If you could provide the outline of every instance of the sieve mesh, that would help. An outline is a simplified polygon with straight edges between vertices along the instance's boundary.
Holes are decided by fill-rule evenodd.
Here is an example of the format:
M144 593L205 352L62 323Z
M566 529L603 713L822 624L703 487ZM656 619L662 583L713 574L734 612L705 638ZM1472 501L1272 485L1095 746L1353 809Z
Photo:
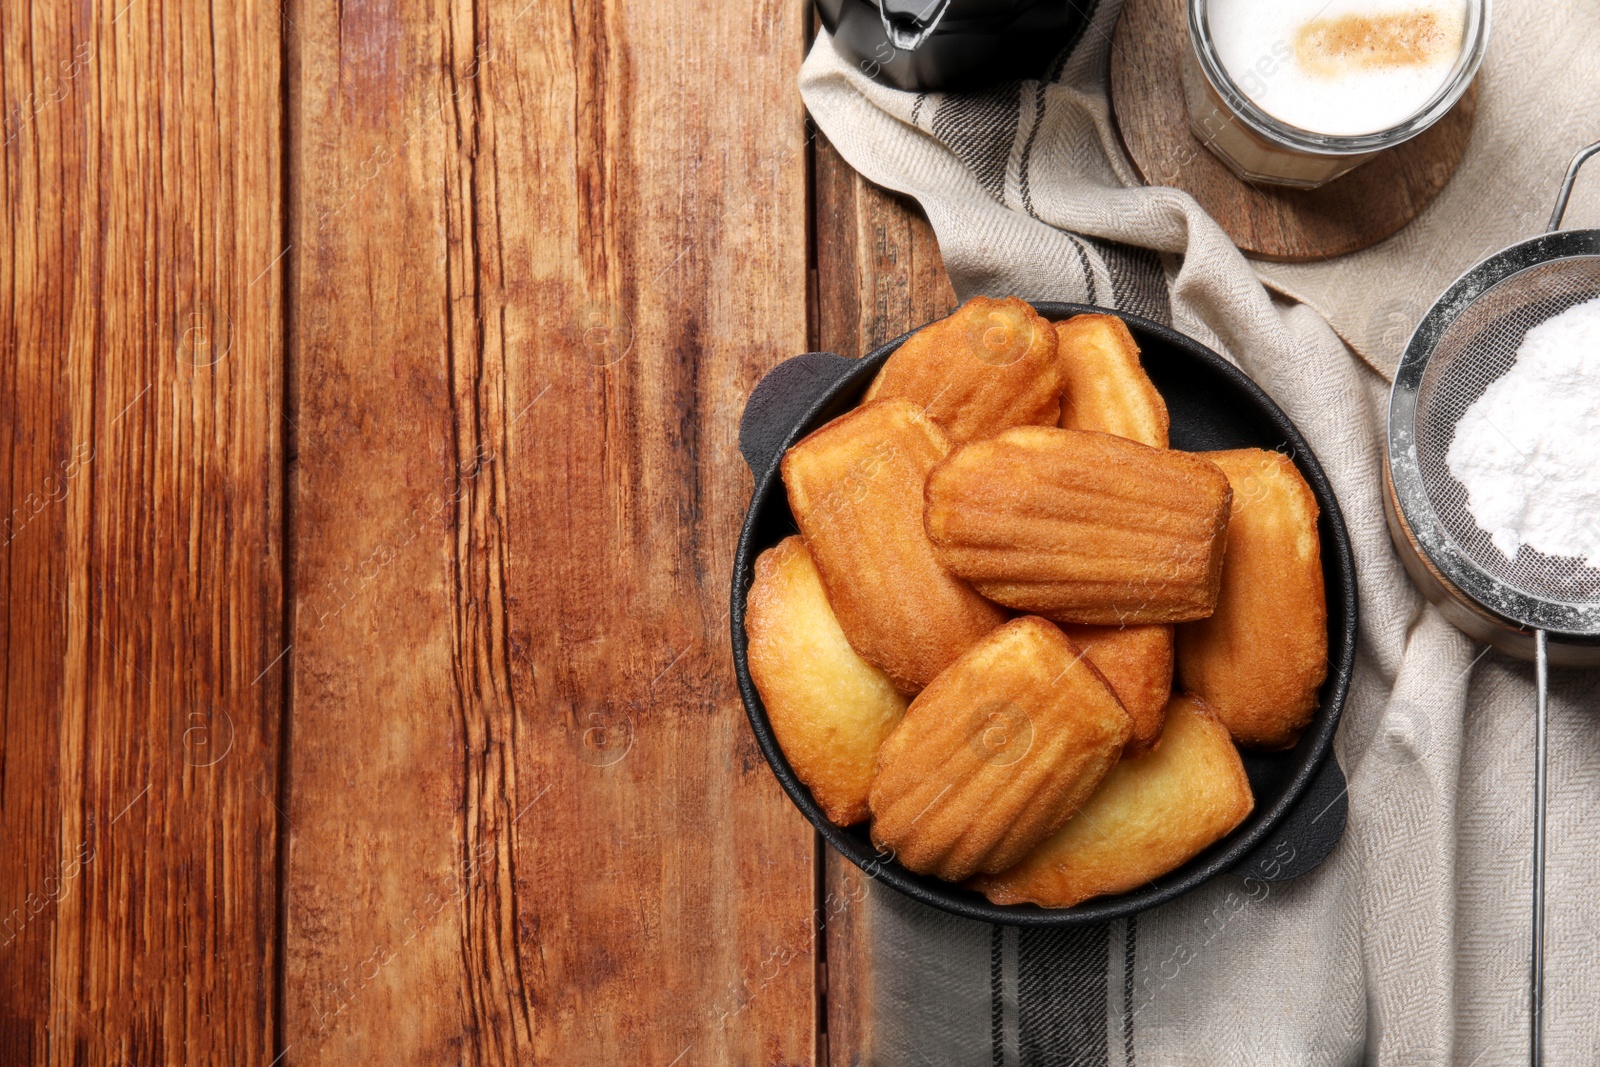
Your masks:
M1512 559L1505 556L1476 524L1467 506L1467 492L1448 467L1446 456L1460 419L1491 383L1508 371L1527 332L1548 318L1600 295L1600 256L1576 256L1553 260L1524 270L1491 287L1461 311L1441 335L1427 363L1418 392L1414 434L1421 479L1442 528L1457 549L1490 577L1534 598L1577 605L1600 604L1600 571L1575 558L1550 556L1522 545Z

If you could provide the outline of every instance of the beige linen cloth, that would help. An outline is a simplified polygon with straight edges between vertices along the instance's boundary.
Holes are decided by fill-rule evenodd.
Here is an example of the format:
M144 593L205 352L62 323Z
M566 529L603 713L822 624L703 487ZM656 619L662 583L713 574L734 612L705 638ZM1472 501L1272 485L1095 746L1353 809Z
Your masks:
M1298 266L1249 262L1186 193L1140 185L1109 120L1104 73L1119 1L1104 0L1084 36L1047 77L965 95L903 93L872 82L820 37L802 71L801 90L814 120L847 160L870 180L915 197L931 219L959 296L987 293L1106 304L1162 318L1225 353L1258 381L1297 422L1334 482L1357 551L1361 618L1358 666L1335 749L1349 779L1347 835L1323 867L1294 882L1249 888L1231 875L1133 921L1071 934L994 928L942 915L875 885L868 899L877 956L870 1043L859 1062L886 1064L1511 1064L1527 1062L1534 699L1529 666L1473 645L1417 595L1391 550L1380 500L1380 468L1389 375L1415 322L1450 282L1481 257L1544 228L1561 174L1575 150L1600 137L1600 2L1497 2L1476 127L1462 166L1440 198L1398 236L1356 255ZM1600 1062L1600 820L1589 816L1600 785L1600 673L1556 670L1551 683L1546 1062L1568 1064ZM1566 225L1600 226L1600 166L1581 180Z

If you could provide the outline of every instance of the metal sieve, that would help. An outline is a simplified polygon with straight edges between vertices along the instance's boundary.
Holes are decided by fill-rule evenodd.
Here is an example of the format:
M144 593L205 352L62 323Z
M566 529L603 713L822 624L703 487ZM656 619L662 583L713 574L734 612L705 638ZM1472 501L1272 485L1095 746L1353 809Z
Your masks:
M1452 623L1477 640L1536 663L1537 682L1532 942L1530 969L1531 1063L1542 1063L1547 686L1549 665L1600 665L1600 570L1580 559L1551 556L1522 546L1508 558L1475 523L1467 506L1467 493L1445 461L1460 419L1485 390L1511 367L1528 330L1569 308L1600 296L1600 229L1559 231L1578 170L1600 147L1598 142L1578 152L1565 174L1547 232L1509 247L1471 268L1434 304L1411 337L1395 375L1390 405L1385 473L1385 509L1396 548L1412 580Z

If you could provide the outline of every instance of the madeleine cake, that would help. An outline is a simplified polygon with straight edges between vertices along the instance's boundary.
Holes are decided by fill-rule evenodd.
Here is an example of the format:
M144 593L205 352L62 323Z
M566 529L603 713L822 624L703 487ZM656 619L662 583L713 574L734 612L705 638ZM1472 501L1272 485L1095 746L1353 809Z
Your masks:
M882 670L866 662L851 648L829 605L821 580L801 536L791 536L758 556L745 619L750 672L785 757L831 821L843 827L864 820L868 814L867 798L880 745L902 718L908 701Z
M1054 425L1059 417L1062 390L1054 326L1021 299L976 297L946 318L918 330L889 357L868 389L865 400L900 398L914 401L957 442L979 439L1020 424Z
M1006 617L1003 612L937 563L922 520L923 490L929 471L948 454L949 442L943 431L909 400L893 399L866 404L831 421L789 449L780 467L791 507L845 636L863 658L884 670L901 691L913 694Z
M1216 605L1231 496L1227 477L1212 462L1191 454L1154 448L1110 434L1029 426L1011 429L993 438L960 446L932 470L926 486L926 527L939 563L996 603L1061 622L1114 625L1178 622L1207 617Z
M1132 729L1131 720L1104 679L1057 627L1043 619L1030 617L1013 620L988 635L943 672L912 702L903 720L882 746L869 800L873 816L872 840L910 869L951 880L1008 869L1053 832L1087 799L1117 760Z
M1060 423L1061 428L1105 432L1159 448L1168 447L1169 417L1166 405L1141 365L1139 347L1121 318L1108 314L1084 314L1057 323L1058 356L1064 385Z
M1253 809L1253 797L1242 761L1225 727L1201 700L1175 695L1166 712L1163 739L1158 749L1119 763L1076 814L1016 866L1001 873L975 878L970 884L997 904L1033 903L1048 908L1066 908L1097 896L1131 891L1180 866L1236 828Z
M1183 687L1205 698L1240 744L1274 750L1292 746L1314 713L1328 664L1327 611L1317 523L1319 512L1315 496L1291 460L1278 452L1247 449L1204 454L1228 476L1233 492L1221 586L1215 614L1177 628L1177 671Z
M1063 631L1107 680L1132 719L1133 731L1124 750L1124 758L1138 755L1159 743L1165 709L1171 695L1174 670L1174 627L1165 624L1133 625L1122 627L1088 626L1067 624L1062 626Z

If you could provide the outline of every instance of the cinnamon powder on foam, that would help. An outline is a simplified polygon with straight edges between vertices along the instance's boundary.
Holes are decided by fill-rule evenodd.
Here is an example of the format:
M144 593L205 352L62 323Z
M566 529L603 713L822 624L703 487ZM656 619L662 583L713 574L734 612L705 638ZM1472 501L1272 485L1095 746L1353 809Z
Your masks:
M1295 35L1294 50L1297 61L1308 72L1328 78L1356 69L1383 69L1425 66L1445 54L1460 51L1463 27L1454 20L1441 20L1435 11L1423 10L1372 15L1350 14L1310 20Z

